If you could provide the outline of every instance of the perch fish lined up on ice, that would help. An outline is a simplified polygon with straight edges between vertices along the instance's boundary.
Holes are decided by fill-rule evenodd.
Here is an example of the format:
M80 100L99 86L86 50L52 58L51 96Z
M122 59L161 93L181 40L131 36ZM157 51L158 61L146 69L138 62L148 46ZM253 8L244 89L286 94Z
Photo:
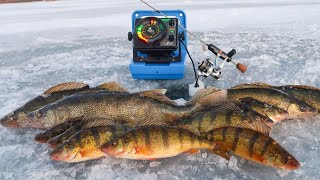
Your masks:
M228 159L233 154L249 160L278 168L293 170L299 168L299 163L294 157L268 136L269 132L274 124L286 119L304 118L316 115L320 109L320 90L316 88L303 86L283 86L277 87L261 83L239 85L226 90L221 90L214 88L201 89L185 106L178 106L170 99L164 96L165 90L156 90L134 93L129 93L114 81L94 88L82 83L64 83L51 88L42 95L32 100L22 107L1 119L2 126L17 128L24 127L49 128L35 137L36 142L48 143L50 147L55 148L50 155L51 159L69 162L77 162L100 158L108 155L125 158L136 159L150 159L174 156L186 151L194 152L194 149L205 149Z

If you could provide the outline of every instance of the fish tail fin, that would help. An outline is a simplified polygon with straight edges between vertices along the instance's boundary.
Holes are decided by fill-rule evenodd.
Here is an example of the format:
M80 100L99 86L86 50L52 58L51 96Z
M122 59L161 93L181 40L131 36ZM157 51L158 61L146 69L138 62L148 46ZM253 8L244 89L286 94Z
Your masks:
M228 100L227 95L227 90L215 90L207 89L209 90L204 89L206 90L199 90L196 94L191 100L186 103L186 105L192 105L197 106L195 105L208 106L214 106L222 103L227 101Z

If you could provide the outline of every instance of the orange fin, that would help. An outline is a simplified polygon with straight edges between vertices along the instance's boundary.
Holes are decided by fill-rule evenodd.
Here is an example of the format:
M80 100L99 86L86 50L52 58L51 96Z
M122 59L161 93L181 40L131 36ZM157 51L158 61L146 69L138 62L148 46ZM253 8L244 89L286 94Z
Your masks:
M269 136L269 134L271 130L272 129L263 122L261 121L255 121L252 123L244 122L242 126L244 128L256 131L268 136Z
M142 96L152 98L162 102L164 102L171 105L176 106L177 106L176 102L175 102L166 96L165 95L165 94L167 90L165 89L154 89L156 90L145 91L137 93Z
M191 149L189 150L184 152L184 153L189 154L197 154L201 151L198 149Z
M151 151L146 148L136 147L135 146L135 150L136 154L141 154L147 156L153 155L152 154L152 152L149 152Z
M231 87L230 89L237 89L252 88L270 88L274 87L272 85L260 82L254 82L256 83L247 84L243 84Z
M222 157L226 159L226 160L230 160L231 156L231 155L228 151L214 150L209 150L209 152L213 153Z
M54 93L70 90L87 89L89 89L89 85L84 83L76 82L69 82L65 83L59 84L50 88L44 92L42 96L47 96L53 93Z
M230 160L231 156L231 151L232 145L230 143L226 143L221 141L214 141L214 145L213 149L209 149L209 152L213 153L222 157L228 160Z
M122 87L118 82L113 81L111 82L107 82L100 85L96 87L96 89L105 90L107 90L117 92L128 92L128 90L127 89Z

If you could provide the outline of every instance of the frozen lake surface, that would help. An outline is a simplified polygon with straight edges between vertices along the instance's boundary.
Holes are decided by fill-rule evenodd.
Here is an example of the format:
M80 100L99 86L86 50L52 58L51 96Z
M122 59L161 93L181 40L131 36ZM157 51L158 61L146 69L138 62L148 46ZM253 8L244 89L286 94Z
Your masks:
M131 28L131 13L137 9L147 9L143 4L132 0L93 0L89 1L79 0L63 0L59 1L0 5L0 116L3 116L53 85L67 81L83 81L93 86L108 81L119 81L132 92L149 89L169 87L173 84L189 84L194 81L191 63L187 62L186 75L184 79L175 81L138 81L132 79L128 67L131 55L131 43L127 41L127 33ZM160 9L184 9L187 14L189 29L210 42L227 51L235 48L238 54L234 57L236 61L249 65L248 73L240 74L232 65L228 64L223 73L223 77L219 82L212 79L205 80L206 85L224 88L239 84L260 81L276 85L293 84L301 84L320 87L320 48L320 2L315 0L273 0L269 1L239 0L187 0L181 1L149 0ZM48 158L49 148L34 142L33 137L39 130L14 130L0 127L0 179L156 179L316 179L320 179L320 154L319 141L320 117L311 119L290 121L276 125L270 135L291 152L301 163L301 168L291 172L282 171L248 162L234 156L229 162L215 155L204 152L196 155L181 155L176 157L149 162L108 158L82 163L69 164L52 161ZM196 62L212 56L208 51L203 51L201 44L191 37L188 46Z

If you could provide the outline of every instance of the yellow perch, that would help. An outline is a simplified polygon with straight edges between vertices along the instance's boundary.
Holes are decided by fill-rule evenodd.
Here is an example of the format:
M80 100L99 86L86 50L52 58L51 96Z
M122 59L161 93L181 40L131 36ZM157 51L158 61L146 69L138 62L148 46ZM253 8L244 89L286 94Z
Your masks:
M229 159L232 154L239 156L248 160L272 167L289 170L294 170L299 168L300 166L299 162L288 152L282 147L274 140L270 137L259 132L247 129L234 127L229 127L225 128L216 129L212 131L207 133L203 133L202 136L215 143L215 148L213 151L214 153L226 158Z
M119 137L110 141L102 146L101 150L107 154L114 157L118 158L122 158L142 160L150 160L175 156L182 153L199 149L213 149L213 143L193 133L186 130L173 127L142 127L140 128L132 129L127 132Z

